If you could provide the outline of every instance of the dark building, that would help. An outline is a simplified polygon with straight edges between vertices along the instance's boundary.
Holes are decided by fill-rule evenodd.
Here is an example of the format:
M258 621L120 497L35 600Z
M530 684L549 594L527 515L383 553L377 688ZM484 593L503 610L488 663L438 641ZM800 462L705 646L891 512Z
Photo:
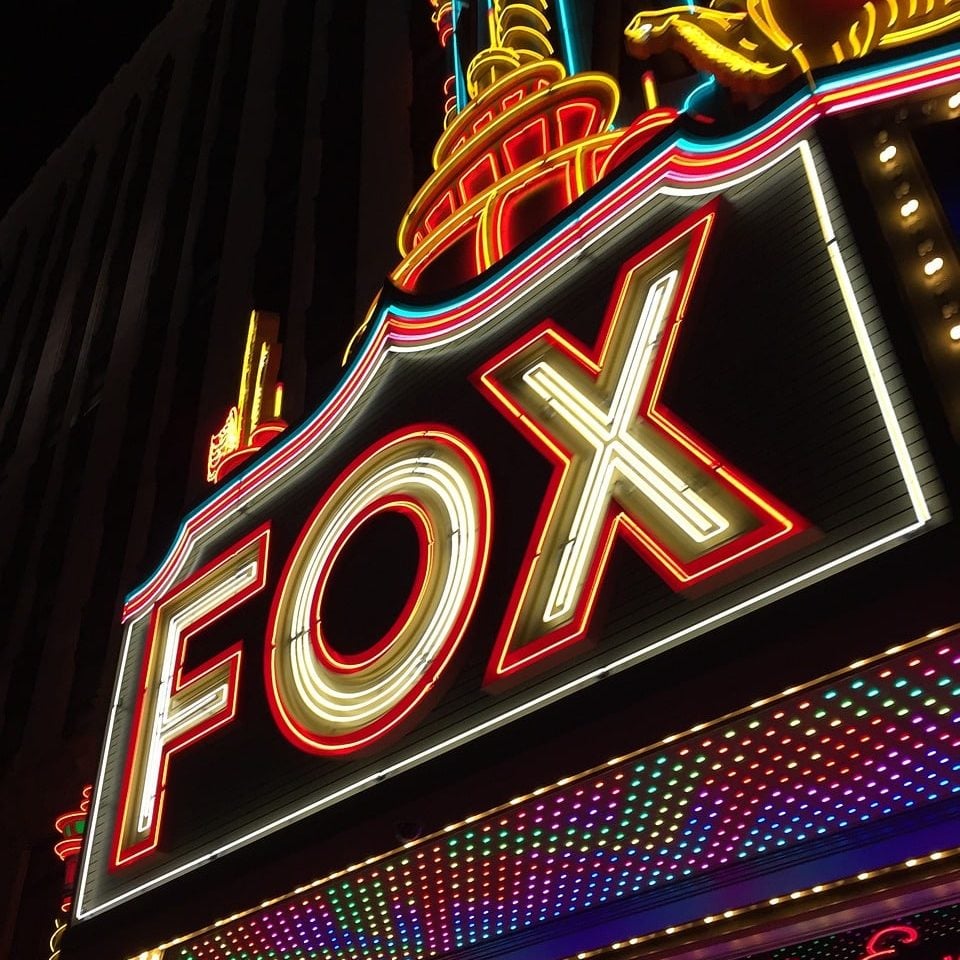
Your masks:
M178 3L8 211L0 229L0 355L3 359L2 506L7 533L3 543L2 746L4 845L0 859L5 909L0 955L34 956L49 936L49 896L58 892L63 873L50 848L54 817L79 802L78 789L92 779L120 637L111 626L126 586L148 570L187 506L206 495L205 450L236 390L251 307L277 311L283 318L285 414L296 421L338 377L339 354L396 255L393 235L414 185L414 153L423 165L440 124L441 56L427 14L411 18L409 4L259 3Z
M247 960L633 956L934 959L960 952L960 705L958 469L960 47L951 3L790 4L415 0L181 0L0 221L0 512L2 841L0 955L43 958L64 895L56 940L66 960Z

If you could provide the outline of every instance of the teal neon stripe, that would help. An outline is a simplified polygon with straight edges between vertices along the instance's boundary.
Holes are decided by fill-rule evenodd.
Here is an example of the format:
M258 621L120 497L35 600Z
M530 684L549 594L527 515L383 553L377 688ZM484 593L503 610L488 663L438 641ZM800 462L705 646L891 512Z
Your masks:
M570 10L570 0L556 0L557 15L560 29L565 66L569 75L573 75L582 69L578 54L578 46L572 32L572 18Z
M873 68L859 71L855 73L842 75L817 84L817 92L825 92L843 88L861 82L886 76L904 69L928 65L960 54L960 44L953 44L947 47L942 47L924 56L916 55Z
M452 0L452 17L453 31L451 43L456 100L458 112L464 109L468 101L465 76L461 62L457 33L462 0Z
M714 76L709 76L694 88L685 99L680 112L688 112L692 107L696 99L701 92L713 87L716 81Z

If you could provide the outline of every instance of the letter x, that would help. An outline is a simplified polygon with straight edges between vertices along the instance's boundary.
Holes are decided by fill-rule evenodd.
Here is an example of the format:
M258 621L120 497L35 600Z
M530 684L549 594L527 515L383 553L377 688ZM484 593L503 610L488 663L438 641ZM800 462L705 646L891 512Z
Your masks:
M586 630L613 542L620 532L674 590L683 590L726 571L806 528L802 519L727 464L675 418L659 401L692 288L717 214L712 204L630 259L620 271L593 356L548 320L510 346L478 372L478 385L556 465L487 673L488 684L581 639Z

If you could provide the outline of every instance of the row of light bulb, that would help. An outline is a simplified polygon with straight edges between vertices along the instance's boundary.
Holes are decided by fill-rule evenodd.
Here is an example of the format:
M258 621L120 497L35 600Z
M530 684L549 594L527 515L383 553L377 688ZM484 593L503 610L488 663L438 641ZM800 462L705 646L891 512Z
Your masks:
M923 274L932 281L943 271L945 264L944 258L935 252L934 240L925 239L917 246L918 254L923 260ZM910 185L905 181L901 181L895 191L895 195L900 202L899 213L905 224L914 222L920 211L920 201L915 197L910 196ZM952 322L949 332L950 339L955 343L960 344L960 306L955 299L943 304L941 309L944 319ZM893 143L888 142L888 133L882 130L877 139L879 146L878 161L885 167L889 167L898 156L898 147ZM947 97L946 105L949 111L955 113L960 110L960 90Z

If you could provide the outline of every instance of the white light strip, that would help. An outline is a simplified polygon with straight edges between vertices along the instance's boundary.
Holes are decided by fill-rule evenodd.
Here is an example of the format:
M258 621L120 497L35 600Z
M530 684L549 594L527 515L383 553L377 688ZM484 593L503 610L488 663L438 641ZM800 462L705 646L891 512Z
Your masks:
M540 619L546 624L569 617L578 603L589 566L594 556L608 509L616 497L613 489L620 479L627 481L692 542L701 546L728 530L731 522L700 497L666 462L645 446L634 430L643 423L636 414L651 376L656 347L661 338L677 292L678 271L674 268L650 283L639 317L630 317L623 301L636 281L631 277L624 281L615 323L634 326L627 347L606 358L602 378L615 377L615 386L608 404L596 399L598 383L577 384L554 367L549 355L522 373L522 380L535 395L546 401L552 414L561 418L593 452L586 477L570 493L578 498L572 521L563 528L556 567ZM565 498L558 490L557 501Z
M312 727L314 719L335 730L353 730L383 715L405 697L441 651L466 600L479 548L477 509L474 492L462 476L461 464L422 453L378 463L375 455L344 482L345 486L356 481L356 487L317 522L321 533L310 542L308 559L299 574L289 622L280 628L285 636L274 639L291 651L282 655L285 671L297 692L299 705L287 705L295 716L305 711ZM404 494L429 507L431 542L447 527L451 529L445 543L433 542L428 548L438 556L429 565L422 591L431 597L418 605L417 616L411 618L392 646L401 648L390 653L391 668L376 662L371 667L345 675L333 673L318 661L313 645L315 589L323 568L355 517L369 506L393 494ZM417 437L406 446L423 447L424 441ZM361 472L371 463L375 469L366 476Z
M923 523L931 519L931 513L923 495L922 488L910 455L872 344L841 253L810 147L806 141L800 141L799 148L813 196L823 236L828 248L831 260L878 403L901 469L918 522Z
M122 682L127 663L127 659L133 630L138 621L131 621L126 627L116 676L105 738L101 753L88 822L88 830L85 841L81 847L81 857L77 893L73 906L73 916L79 920L100 911L83 912L81 906L85 896L85 891L89 870L89 863L93 847L93 836L98 822L98 816L106 767L113 740L113 735L122 688Z
M160 781L160 772L165 746L186 730L197 725L198 721L215 714L228 702L229 690L226 684L219 684L184 707L176 707L175 694L167 692L173 687L182 653L181 639L184 629L188 629L207 614L256 581L261 573L259 558L255 558L226 580L216 585L212 591L205 593L169 618L163 638L157 642L163 643L163 660L158 683L154 713L149 729L152 733L143 776L147 789L143 792L138 812L137 829L142 833L149 830L153 822L155 801Z
M602 666L573 678L485 720L474 721L470 727L378 769L275 819L92 907L84 909L86 886L108 753L111 745L122 679L130 644L130 628L125 640L91 816L91 829L84 851L75 909L77 920L88 919L225 854L358 793L390 777L533 712L605 677L649 658L651 654L728 621L746 611L847 567L921 530L932 517L876 358L875 351L847 277L840 287L852 295L852 300L844 299L877 397L918 520L893 532L756 595ZM660 195L677 196L715 195L754 178L782 162L795 151L800 151L818 214L827 214L826 223L831 223L820 180L807 141L800 141L751 171L704 188L683 187L661 184L650 194L605 222L603 226L553 267L535 275L525 293L541 288L566 266L583 257L607 235ZM438 348L482 328L504 314L511 304L498 303L490 313L448 338L430 344ZM379 358L363 381L367 385L389 353L413 352L428 348L392 345ZM847 276L844 263L830 255L839 276ZM823 234L829 248L832 227ZM267 489L253 492L258 499ZM336 426L331 426L326 435L331 436Z

